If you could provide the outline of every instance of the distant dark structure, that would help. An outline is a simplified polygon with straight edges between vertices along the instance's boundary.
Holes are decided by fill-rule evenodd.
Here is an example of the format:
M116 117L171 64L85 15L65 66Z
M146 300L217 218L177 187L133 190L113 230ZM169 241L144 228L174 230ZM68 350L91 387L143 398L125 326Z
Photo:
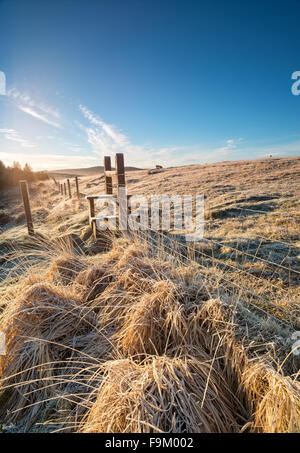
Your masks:
M162 169L163 167L164 166L158 165L156 165L156 169Z
M147 174L149 175L156 174L161 172L160 169L150 169L152 170L148 170Z

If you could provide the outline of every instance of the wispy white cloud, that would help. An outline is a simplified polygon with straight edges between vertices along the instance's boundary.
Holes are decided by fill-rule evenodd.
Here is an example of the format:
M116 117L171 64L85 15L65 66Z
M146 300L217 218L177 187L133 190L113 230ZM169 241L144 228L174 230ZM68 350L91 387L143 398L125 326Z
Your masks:
M52 107L48 106L43 103L38 103L31 98L28 94L22 93L14 87L7 90L7 96L11 98L16 104L18 108L22 111L43 122L53 126L57 128L62 128L61 124L57 121L61 118L60 112Z
M230 156L233 152L237 152L238 148L238 146L242 143L243 139L241 138L237 138L239 139L227 139L224 146L219 147L211 149L207 152L208 156L208 162L210 162L217 159L221 159L227 156Z
M135 165L144 167L148 167L153 165L159 155L159 150L152 147L133 144L127 136L114 125L106 123L86 107L80 104L79 108L84 116L91 124L87 127L86 127L78 123L79 127L84 130L87 136L87 141L91 146L93 151L103 157L106 155L112 155L117 152L123 152L126 156L126 162L130 165Z
M85 106L81 105L79 107L85 118L87 118L94 127L85 128L88 137L88 141L93 147L95 151L99 151L104 155L105 153L108 154L116 152L116 150L121 149L126 149L134 147L130 142L129 138L119 130L116 126L108 124L96 116L89 110Z
M0 129L0 134L2 134L5 139L10 141L17 142L21 147L30 148L37 146L32 142L22 137L16 130L12 129Z
M58 109L54 109L53 107L49 106L46 105L42 103L43 104L39 104L38 108L45 113L50 115L54 117L54 118L61 119L61 115Z
M150 145L139 145L133 144L127 136L114 125L106 123L85 106L80 105L79 108L85 118L89 121L90 125L86 127L77 122L78 126L85 131L88 143L91 145L93 151L102 157L105 155L111 155L117 152L122 152L126 154L126 162L129 164L144 167L150 167L156 164L161 164L165 166L176 166L197 163L215 161L229 155L234 151L236 152L239 145L243 139L227 139L224 146L211 149L204 149L201 145L187 146L174 146L154 147Z
M44 115L39 113L31 107L22 105L19 105L18 108L22 111L43 122L58 128L61 128L61 125Z

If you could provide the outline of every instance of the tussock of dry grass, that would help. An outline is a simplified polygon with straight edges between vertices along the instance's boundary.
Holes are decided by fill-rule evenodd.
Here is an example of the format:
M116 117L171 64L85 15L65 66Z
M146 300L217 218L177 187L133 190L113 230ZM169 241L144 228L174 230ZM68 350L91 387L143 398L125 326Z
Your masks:
M68 348L72 348L76 343L76 338L83 336L91 330L91 326L96 326L96 316L75 299L75 294L65 291L49 284L37 283L29 287L25 287L23 292L18 296L13 304L9 304L2 317L1 329L5 331L6 337L6 356L0 356L0 371L7 393L5 406L17 412L12 413L11 421L24 416L30 420L36 416L40 407L34 403L56 396L55 380L58 378L55 369L68 355ZM15 386L20 390L11 391Z
M295 382L289 377L285 377L278 373L264 362L258 361L246 367L242 376L241 384L245 390L253 411L253 421L250 428L254 431L268 433L284 433L300 432L300 388L299 383Z
M107 362L104 367L104 377L99 389L97 400L89 412L88 417L82 429L83 432L115 432L119 433L142 432L166 432L187 433L200 432L206 433L217 432L231 432L236 430L237 426L234 400L221 376L211 366L208 356L203 353L202 360L187 357L179 358L171 358L164 356L155 356L144 364L138 364L129 359ZM207 386L208 375L210 380Z
M110 282L111 279L109 275L107 275L107 269L105 265L101 265L103 266L91 267L79 273L76 279L76 283L78 283L84 290L84 300L87 302L92 301L103 292Z
M179 345L182 340L182 333L184 329L184 320L181 314L181 306L176 297L176 286L170 282L160 281L153 285L152 292L143 296L128 309L122 327L117 334L117 341L122 351L125 356L134 356L138 355L143 356L149 354L155 354L160 355L165 353L168 348Z
M71 255L64 255L66 256L61 256L54 260L53 261L50 266L47 275L47 279L52 280L57 283L62 283L63 285L67 285L73 282L74 278L88 266L82 259L75 257Z

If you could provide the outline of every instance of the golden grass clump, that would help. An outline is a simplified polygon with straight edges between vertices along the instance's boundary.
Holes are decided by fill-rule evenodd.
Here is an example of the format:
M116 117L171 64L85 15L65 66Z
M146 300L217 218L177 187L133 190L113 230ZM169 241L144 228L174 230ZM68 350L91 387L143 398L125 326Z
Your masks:
M117 333L116 338L118 344L125 356L134 356L139 355L143 357L148 354L164 354L169 347L179 346L182 341L182 333L184 330L184 319L181 314L181 306L178 300L177 288L171 281L159 281L152 285L152 293L143 295L138 301L128 308L122 327Z
M78 275L76 282L87 287L87 295L86 300L90 302L91 307L99 314L99 321L103 325L114 325L115 329L121 328L124 322L125 317L132 306L138 302L140 298L150 293L155 292L155 286L159 282L165 282L161 277L167 266L159 261L151 260L146 256L142 258L134 256L132 259L132 253L135 254L134 249L132 249L129 254L123 253L121 249L120 255L123 260L122 268L116 263L111 260L111 254L104 255L103 263Z
M300 432L300 384L294 380L287 376L283 376L265 363L259 360L252 363L248 363L242 376L241 385L246 393L253 412L252 421L250 423L251 431L267 433L285 433Z
M251 357L241 343L236 340L234 333L234 327L231 310L219 301L211 300L204 303L199 309L189 326L187 338L188 342L193 338L192 344L196 344L195 339L200 336L201 343L211 357L218 348L218 354L222 359L217 361L220 371L233 392L237 395L241 404L249 414L250 422L243 427L253 432L275 433L292 432L300 432L300 386L298 382L276 370L268 363L268 357L260 358Z
M6 356L0 356L0 374L5 397L5 403L2 408L14 409L8 419L13 421L26 414L27 421L32 422L38 413L40 403L56 395L57 384L60 380L57 369L64 366L64 360L71 356L74 348L80 348L80 339L92 330L96 330L97 322L96 315L85 307L69 293L50 284L35 283L32 287L26 287L15 300L8 304L2 316L1 330L5 332L6 338Z
M53 260L47 272L46 276L47 280L48 280L65 285L71 284L74 280L78 274L87 268L87 264L78 256L71 255L67 256L63 255Z
M144 363L138 364L130 359L112 361L104 364L104 376L98 392L97 400L92 407L82 427L83 432L143 433L160 432L192 433L197 432L207 433L234 432L238 430L235 402L223 379L210 364L209 356L203 353L201 361L190 357L178 358L171 358L164 356L155 356Z
M185 334L185 343L188 344L201 345L209 354L213 355L217 348L223 347L233 335L233 325L230 316L231 308L226 306L218 299L210 299L208 300L192 304L186 309L187 325L188 327Z
M84 293L84 298L85 302L93 301L95 299L103 292L108 285L110 283L111 279L109 271L109 267L104 265L99 265L94 267L90 267L87 269L79 273L76 279L76 283L80 285L83 289Z
M119 269L125 266L128 266L128 264L132 259L137 258L137 257L142 258L148 255L148 249L147 245L144 245L136 242L128 246L128 242L127 244L126 242L127 247L121 251L123 252L119 258L119 259L115 266L115 269ZM123 246L122 242L120 245Z

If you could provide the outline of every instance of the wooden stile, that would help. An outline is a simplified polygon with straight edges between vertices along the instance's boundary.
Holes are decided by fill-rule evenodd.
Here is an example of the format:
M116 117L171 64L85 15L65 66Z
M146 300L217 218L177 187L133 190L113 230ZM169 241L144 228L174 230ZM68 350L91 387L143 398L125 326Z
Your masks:
M104 198L107 196L111 196L116 199L117 205L119 208L119 215L115 216L108 215L103 217L108 221L116 218L117 228L125 226L127 221L128 199L131 197L125 194L127 193L122 193L121 188L126 188L125 173L124 157L123 153L117 153L115 156L115 170L111 170L111 160L110 156L104 156L104 173L105 191L105 195L95 196L85 196L89 204L89 222L92 228L94 237L97 238L97 227L95 213L95 199ZM117 185L117 194L113 195L113 177L116 177Z
M107 171L106 169L105 174L106 176L111 178L116 176L116 172L115 170Z

